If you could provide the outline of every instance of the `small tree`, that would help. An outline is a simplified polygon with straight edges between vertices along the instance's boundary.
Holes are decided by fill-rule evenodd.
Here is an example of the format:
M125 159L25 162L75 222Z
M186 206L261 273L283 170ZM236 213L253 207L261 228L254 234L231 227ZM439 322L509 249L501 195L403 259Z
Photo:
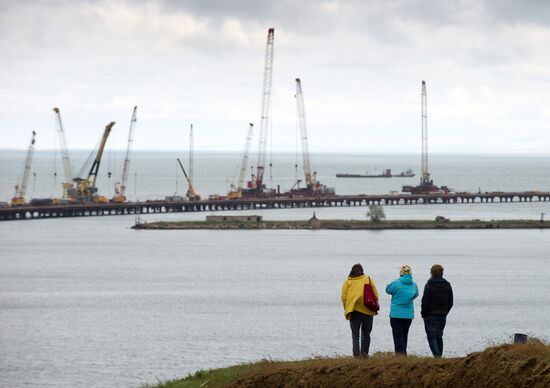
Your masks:
M378 222L384 219L385 219L385 214L382 206L378 205L369 205L369 210L367 213L367 217L370 217L371 222Z

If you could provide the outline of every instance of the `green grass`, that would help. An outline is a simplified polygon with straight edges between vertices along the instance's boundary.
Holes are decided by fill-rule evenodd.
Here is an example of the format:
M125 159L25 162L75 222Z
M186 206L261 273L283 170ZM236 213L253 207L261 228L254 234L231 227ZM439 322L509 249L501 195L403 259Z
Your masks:
M288 386L299 381L307 386L319 386L322 382L338 386L348 386L362 379L366 385L389 386L393 385L400 386L406 384L422 386L463 386L466 378L470 385L481 380L480 386L516 386L523 381L529 381L538 387L550 386L550 347L545 340L530 338L528 344L522 345L504 344L490 347L481 352L472 353L464 357L438 358L416 355L396 356L391 352L377 352L367 359L338 356L333 358L325 357L316 357L293 361L280 361L264 360L254 363L246 363L224 368L199 371L182 378L145 386L153 388L223 387L229 385L243 384L242 380L255 386L259 384L270 387Z
M245 363L225 368L206 370L201 370L189 375L182 379L177 379L164 382L157 385L145 385L144 388L185 388L206 387L210 388L215 387L220 387L228 383L236 380L255 371L261 370L269 361L266 360L254 363Z

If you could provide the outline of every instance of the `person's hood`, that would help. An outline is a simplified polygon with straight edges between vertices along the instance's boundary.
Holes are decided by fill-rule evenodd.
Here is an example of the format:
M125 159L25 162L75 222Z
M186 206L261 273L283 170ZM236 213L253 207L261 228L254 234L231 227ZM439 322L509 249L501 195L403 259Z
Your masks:
M355 280L364 279L365 277L365 275L363 274L356 276L348 276L348 280Z
M411 274L405 274L401 276L400 277L400 282L406 285L409 285L413 283L413 279Z
M428 281L429 284L434 287L439 287L444 288L451 284L445 279L441 277L431 277Z

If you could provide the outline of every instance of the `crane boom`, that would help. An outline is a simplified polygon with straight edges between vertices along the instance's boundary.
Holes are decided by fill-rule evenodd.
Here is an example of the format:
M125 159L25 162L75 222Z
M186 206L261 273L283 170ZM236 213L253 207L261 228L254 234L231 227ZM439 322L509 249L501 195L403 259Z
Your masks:
M199 200L202 198L195 191L192 183L190 179L179 158L177 158L177 160L186 180L188 184L188 186L187 197L191 200Z
M189 179L193 184L194 176L194 139L193 128L193 124L191 124L190 127L190 135L189 156Z
M241 162L239 178L237 188L238 191L241 191L243 189L248 163L250 148L251 141L253 136L253 130L254 124L249 122L249 128L245 144L245 147L242 160Z
M124 162L121 182L115 185L115 197L113 198L115 202L123 202L126 200L125 193L128 179L130 162L130 156L132 148L134 135L135 125L137 121L137 106L135 106L133 110L132 116L130 124L126 154Z
M97 176L104 149L109 135L113 126L115 125L115 122L110 122L105 128L95 159L92 165L88 174L87 180L90 187L95 188L96 184Z
M263 186L263 180L265 168L267 144L269 125L269 118L271 102L272 79L273 61L274 35L274 28L269 28L267 38L265 56L265 60L263 80L262 101L262 106L259 136L259 146L257 163L256 186L257 190L261 191Z
M66 142L65 133L63 125L59 108L55 107L54 106L53 111L55 112L57 124L57 128L58 132L63 164L65 180L65 183L71 183L74 177L67 146Z
M25 204L25 200L26 190L28 185L32 163L35 145L36 136L36 132L32 130L32 135L30 144L27 151L24 168L23 175L20 184L15 186L15 196L11 202L13 206L21 206Z
M427 129L427 97L426 84L424 80L422 82L421 109L421 114L422 136L422 159L421 163L422 175L421 182L425 184L430 181L430 177L428 165L428 149L427 136L428 138Z
M302 90L301 81L299 78L296 78L296 90L297 112L299 125L301 136L302 149L303 163L303 168L305 177L305 181L308 187L311 188L315 186L315 181L311 166L309 150L308 137L306 124L305 117L305 111L303 94Z

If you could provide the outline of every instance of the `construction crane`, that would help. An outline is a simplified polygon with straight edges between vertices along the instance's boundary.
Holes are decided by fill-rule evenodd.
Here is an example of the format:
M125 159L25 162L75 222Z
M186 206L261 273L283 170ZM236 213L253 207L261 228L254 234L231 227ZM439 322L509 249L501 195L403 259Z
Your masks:
M52 109L55 113L57 125L57 128L63 165L65 181L62 183L63 191L63 198L68 198L71 191L74 190L74 185L73 180L74 176L66 142L65 133L63 124L59 108L55 107Z
M186 194L187 198L191 201L201 200L201 196L199 194L195 192L192 182L189 177L184 168L179 158L177 158L177 160L188 184L188 190Z
M308 139L306 123L305 118L305 114L304 99L302 90L301 81L299 78L296 78L296 90L297 112L299 126L300 130L301 138L303 162L303 167L305 179L306 184L309 190L313 190L316 185L314 173L312 171L310 159Z
M253 130L254 124L250 122L248 133L246 139L245 146L241 162L239 175L239 179L237 185L233 184L231 186L231 190L228 194L228 199L237 199L242 198L243 194L244 184L248 163L250 148L251 141L253 136Z
M125 195L126 191L129 172L130 160L130 155L132 148L135 126L137 119L137 106L135 106L132 114L129 131L126 155L124 162L122 174L122 178L120 182L115 183L115 195L110 201L116 203L122 203L126 201L126 197Z
M421 184L429 184L430 180L430 176L428 166L428 154L427 131L427 97L426 84L424 80L422 82L421 109L422 133L422 154L421 167L422 173L421 180Z
M439 187L433 184L433 181L430 176L428 165L428 143L427 120L427 96L426 83L423 79L422 83L421 96L421 173L420 184L417 186L406 185L402 187L402 192L409 192L413 194L423 194L444 193L448 193L449 190L447 186L443 186Z
M274 35L274 28L269 28L267 38L265 56L265 60L263 80L262 101L261 115L259 137L259 146L257 164L257 170L254 187L257 191L262 192L264 188L263 180L265 169L267 145L269 126L269 118L271 103L272 77L273 63Z
M115 124L115 122L111 122L105 127L99 147L92 165L86 178L82 178L78 177L74 179L75 184L76 182L75 195L70 199L81 202L108 203L107 197L97 195L97 191L96 182L99 168L106 143L112 128Z
M36 134L33 130L30 144L28 148L26 157L25 162L23 175L20 184L15 186L15 196L11 200L11 206L22 206L26 205L25 197L30 175L31 168L35 145Z
M192 184L194 180L194 139L193 128L193 124L190 124L190 131L189 152L189 180L190 180Z
M300 132L302 149L303 165L304 176L306 185L305 192L304 194L312 194L327 195L334 194L334 188L330 188L317 181L316 176L316 172L312 171L309 149L309 140L307 130L305 115L305 108L304 99L301 81L299 78L295 78L296 88L297 115ZM295 184L291 189L294 195L304 191L299 188L300 180L297 180ZM299 187L296 190L295 187Z

